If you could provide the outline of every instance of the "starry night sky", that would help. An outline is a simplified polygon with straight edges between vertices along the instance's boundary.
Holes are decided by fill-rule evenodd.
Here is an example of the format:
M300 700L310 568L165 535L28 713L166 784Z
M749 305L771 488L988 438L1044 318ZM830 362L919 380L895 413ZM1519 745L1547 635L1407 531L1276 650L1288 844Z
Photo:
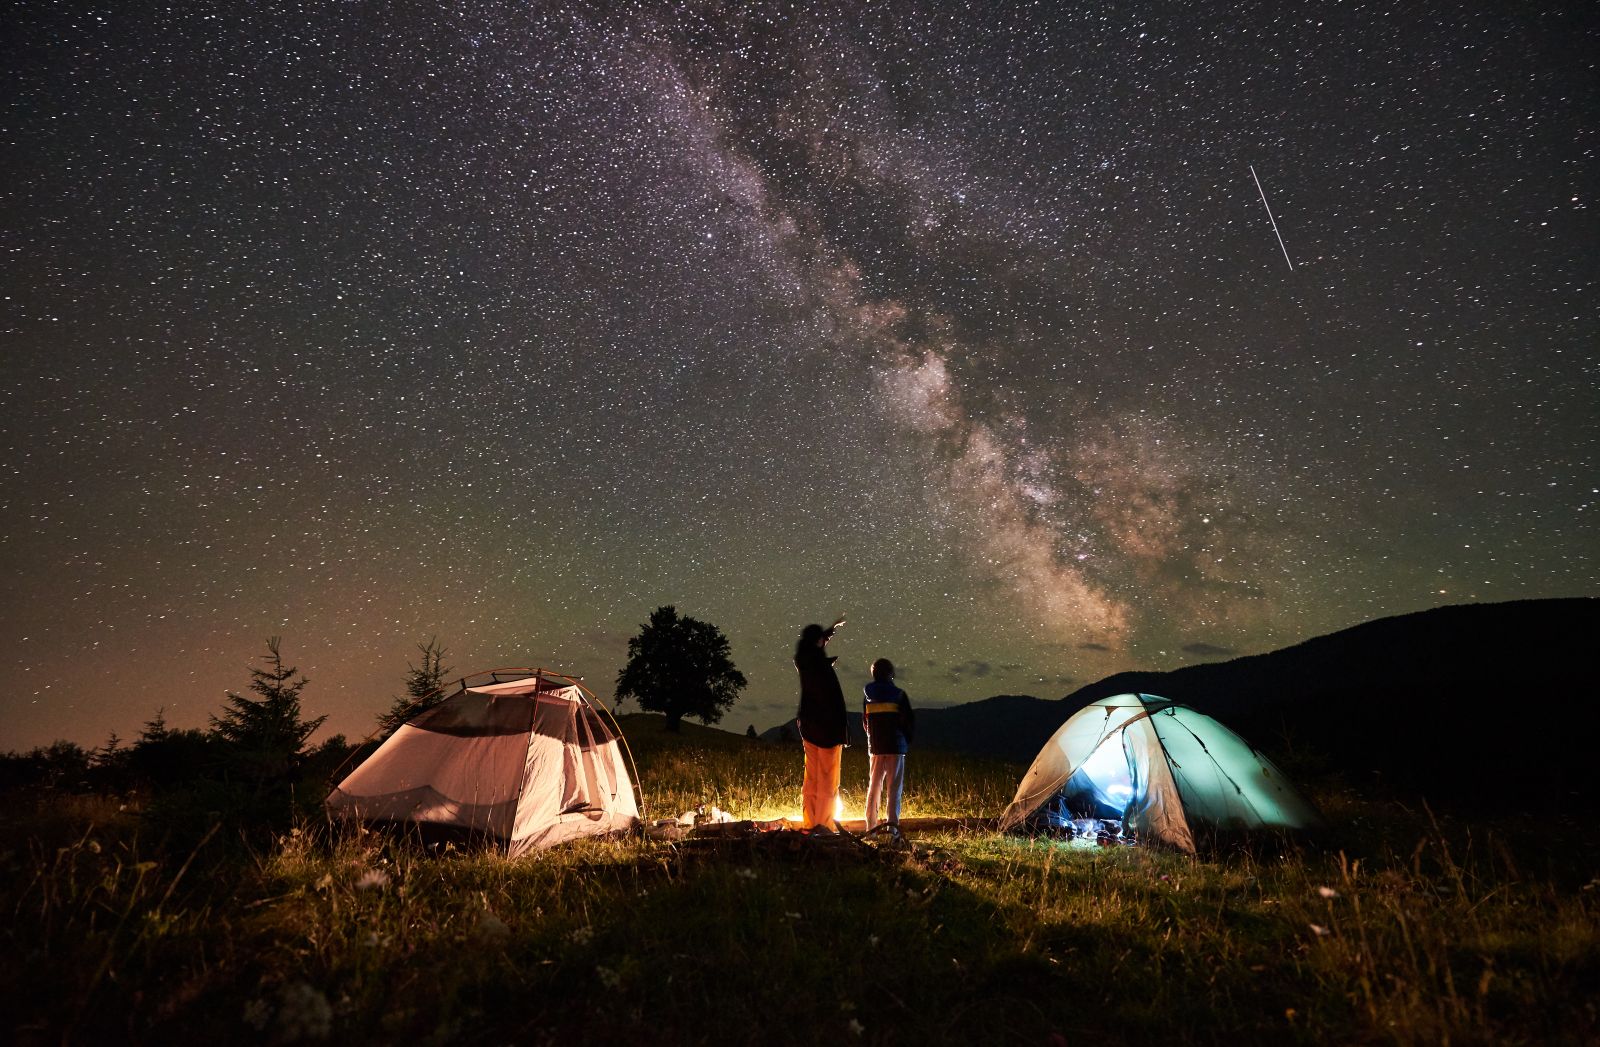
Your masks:
M908 692L933 704L1018 692L1053 698L1110 673L1264 651L1372 618L1451 603L1600 593L1596 514L1600 244L1596 220L1600 37L1593 6L1326 3L864 4L219 3L87 6L23 1L7 13L0 108L4 468L0 475L4 748L132 735L163 705L173 726L202 726L273 635L307 676L306 711L359 738L399 690L416 644L437 635L456 670L544 664L582 675L607 699L630 634L662 603L723 628L751 685L723 725L768 727L794 709L793 640L806 622L851 618L833 647L849 694L874 656L894 657Z

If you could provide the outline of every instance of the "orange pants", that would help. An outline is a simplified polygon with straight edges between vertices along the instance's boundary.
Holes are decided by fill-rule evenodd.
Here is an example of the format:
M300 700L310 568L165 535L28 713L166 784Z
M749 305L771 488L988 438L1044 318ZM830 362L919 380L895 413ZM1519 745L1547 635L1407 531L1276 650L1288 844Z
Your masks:
M818 825L833 826L835 819L835 810L840 778L842 746L822 747L804 741L805 769L803 792L803 816L805 827L810 828Z

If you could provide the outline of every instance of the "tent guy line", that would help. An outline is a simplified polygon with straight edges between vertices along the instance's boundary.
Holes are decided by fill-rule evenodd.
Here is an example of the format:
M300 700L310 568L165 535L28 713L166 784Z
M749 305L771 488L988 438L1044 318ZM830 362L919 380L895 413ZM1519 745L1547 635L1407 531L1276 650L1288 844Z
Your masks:
M1293 271L1293 264L1288 252L1286 246L1277 226L1258 176L1252 164L1249 168L1269 218L1273 231L1279 242L1289 269Z

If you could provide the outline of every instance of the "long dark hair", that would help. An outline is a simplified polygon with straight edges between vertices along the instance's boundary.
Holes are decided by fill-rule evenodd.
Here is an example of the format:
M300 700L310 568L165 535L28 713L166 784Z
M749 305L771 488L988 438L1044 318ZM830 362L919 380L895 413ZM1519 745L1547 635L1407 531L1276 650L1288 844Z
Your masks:
M829 634L829 630L819 624L813 623L805 626L801 633L796 647L795 656L797 660L817 653L817 644L818 640Z

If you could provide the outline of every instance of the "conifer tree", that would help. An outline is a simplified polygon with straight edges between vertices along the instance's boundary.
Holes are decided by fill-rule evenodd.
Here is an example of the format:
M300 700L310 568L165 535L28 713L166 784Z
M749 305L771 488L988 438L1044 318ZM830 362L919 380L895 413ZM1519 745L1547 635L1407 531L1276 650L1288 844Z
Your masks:
M270 637L267 643L268 653L261 658L267 668L252 667L249 689L256 697L227 692L223 715L210 717L212 733L227 746L232 763L249 777L260 779L279 777L293 769L306 741L326 719L326 715L309 720L303 719L300 693L309 680L302 676L295 680L298 669L284 664L280 649L280 637Z
M120 735L112 730L106 742L91 753L90 780L98 789L120 791L128 786L128 770L131 765L132 750L124 745Z
M378 724L383 737L387 737L406 721L443 701L445 696L441 691L441 686L450 670L444 666L445 649L439 646L436 636L426 644L418 644L417 648L421 656L421 665L413 665L408 662L404 695L393 698L390 710L379 717Z
M158 708L153 718L144 723L139 739L137 739L136 744L151 744L163 741L169 736L169 731L165 715L165 706Z

